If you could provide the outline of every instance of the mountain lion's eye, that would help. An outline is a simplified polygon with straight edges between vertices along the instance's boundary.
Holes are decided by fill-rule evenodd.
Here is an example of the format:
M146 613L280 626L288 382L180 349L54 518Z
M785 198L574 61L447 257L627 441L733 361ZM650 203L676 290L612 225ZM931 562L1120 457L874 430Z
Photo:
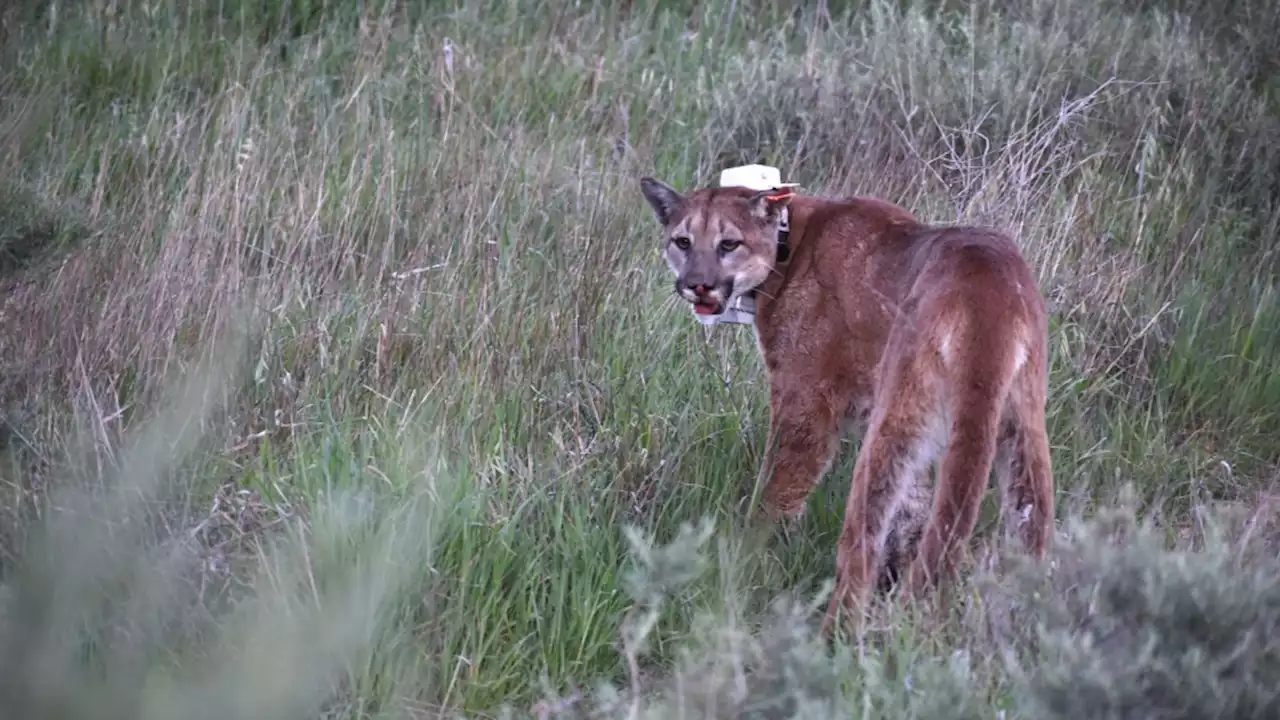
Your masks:
M721 251L727 253L732 251L739 247L743 242L739 240L726 239L721 241L720 246Z
M691 246L691 240L687 237L680 236L672 238L672 243L682 250L688 250Z

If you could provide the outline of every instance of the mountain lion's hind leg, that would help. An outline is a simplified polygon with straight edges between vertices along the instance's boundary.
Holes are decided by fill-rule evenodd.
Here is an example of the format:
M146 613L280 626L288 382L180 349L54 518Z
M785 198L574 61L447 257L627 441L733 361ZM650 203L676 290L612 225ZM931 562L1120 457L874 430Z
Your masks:
M909 572L908 587L912 594L919 595L927 588L950 578L959 556L965 553L975 525L981 499L988 485L996 453L1001 416L1011 382L1012 350L1000 356L998 339L989 339L982 346L996 349L994 362L989 357L980 362L973 362L953 374L951 397L953 422L948 436L946 449L941 459L932 508L915 560Z
M929 359L915 357L911 352L898 352L896 362L886 367L876 397L876 405L856 461L837 554L836 582L823 626L824 632L830 632L839 611L860 608L867 596L870 584L878 580L890 531L907 529L894 526L895 517L909 499L918 498L918 484L940 452L942 409L940 405L936 372Z

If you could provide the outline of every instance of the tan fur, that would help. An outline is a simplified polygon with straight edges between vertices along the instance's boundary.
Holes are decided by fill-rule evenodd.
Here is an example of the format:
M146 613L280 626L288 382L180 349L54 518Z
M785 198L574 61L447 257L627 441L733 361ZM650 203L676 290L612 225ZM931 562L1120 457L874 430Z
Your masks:
M1053 527L1054 495L1044 412L1047 392L1047 317L1034 277L1010 238L988 228L927 226L901 207L870 197L831 200L808 196L772 198L770 193L738 188L706 188L684 196L658 180L643 178L642 189L665 231L662 248L682 298L721 310L733 296L757 289L755 329L770 381L770 439L762 468L764 509L770 518L800 515L813 488L829 468L843 425L853 424L863 431L838 549L836 584L823 628L829 631L839 611L861 607L872 583L905 568L907 590L918 594L951 572L971 533L993 467L1001 490L1004 525L1036 557L1042 556ZM778 264L776 224L782 207L789 207L791 256ZM725 238L742 242L728 251L718 246ZM939 475L935 490L928 481L936 461ZM688 250L677 247L676 238L688 238Z

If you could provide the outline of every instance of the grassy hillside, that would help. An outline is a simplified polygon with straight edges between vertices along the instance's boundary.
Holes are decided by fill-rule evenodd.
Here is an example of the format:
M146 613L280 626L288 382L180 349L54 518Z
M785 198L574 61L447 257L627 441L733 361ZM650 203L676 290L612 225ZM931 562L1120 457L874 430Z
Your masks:
M504 705L520 716L1008 718L1275 717L1280 669L1280 567L1268 503L1280 463L1280 6L1264 0L888 2L449 2L279 0L13 4L0 12L0 705L16 718L497 716ZM869 637L828 650L814 635L858 441L851 437L797 534L772 538L742 521L768 418L762 372L749 331L732 325L706 333L673 296L637 177L652 173L682 188L711 182L725 165L769 162L810 193L883 195L936 222L983 222L1013 232L1037 273L1052 314L1049 425L1063 537L1049 572L1003 552L983 565L947 609L882 607ZM987 548L996 504L987 502L976 546Z

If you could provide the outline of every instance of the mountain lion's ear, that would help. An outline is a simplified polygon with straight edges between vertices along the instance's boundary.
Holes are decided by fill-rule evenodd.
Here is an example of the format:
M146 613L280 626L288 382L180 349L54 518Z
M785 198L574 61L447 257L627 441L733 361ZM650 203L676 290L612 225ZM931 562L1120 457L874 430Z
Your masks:
M682 208L685 202L684 196L671 187L660 181L651 177L642 177L640 181L642 192L649 203L652 207L658 222L664 226L668 225L677 212Z
M784 187L761 191L750 197L747 202L751 208L753 215L765 221L775 221L795 196L795 191L788 187Z

